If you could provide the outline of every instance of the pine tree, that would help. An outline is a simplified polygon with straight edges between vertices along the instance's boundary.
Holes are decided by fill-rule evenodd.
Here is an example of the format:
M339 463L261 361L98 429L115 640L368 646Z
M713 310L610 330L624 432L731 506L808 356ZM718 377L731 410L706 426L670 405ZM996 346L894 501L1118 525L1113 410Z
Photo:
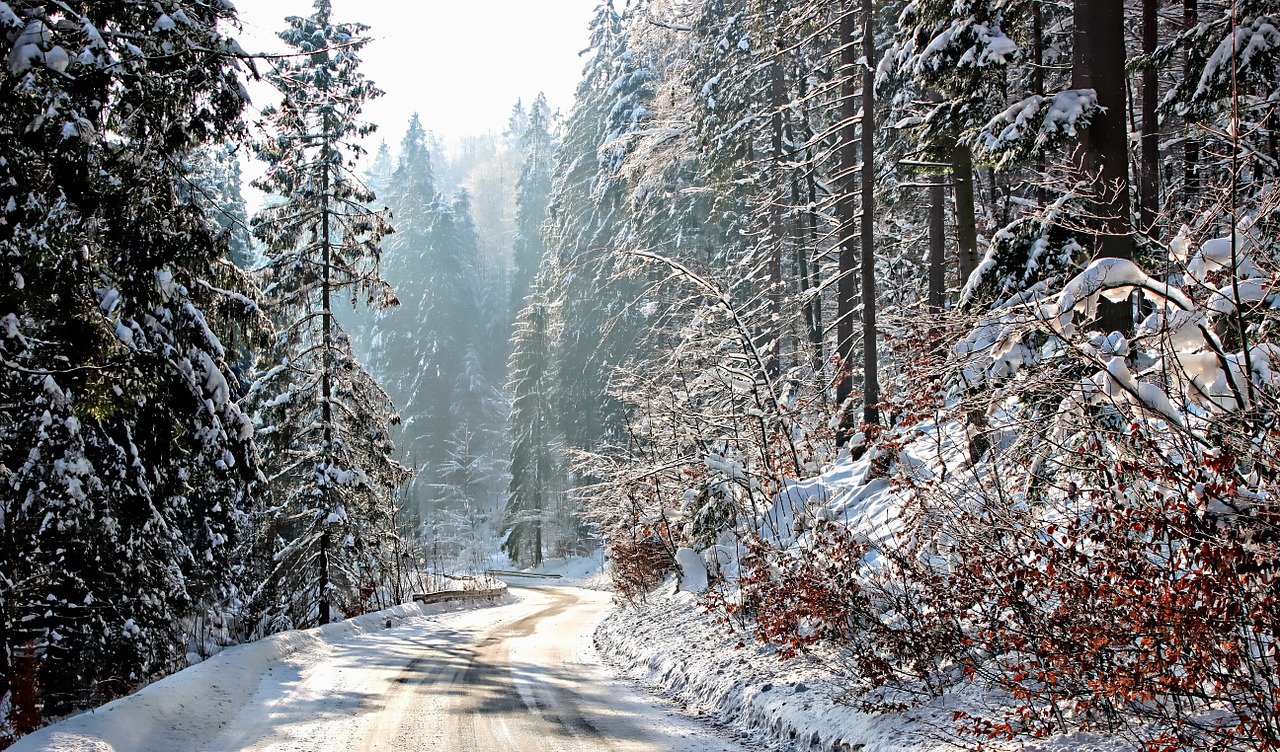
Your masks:
M178 664L183 648L176 622L192 610L226 602L234 585L230 557L257 470L252 425L234 402L224 349L205 312L222 300L234 306L241 299L219 291L227 254L203 207L190 197L185 159L192 151L236 137L244 98L230 41L219 29L233 21L231 6L177 0L158 6L105 0L89 4L8 3L0 6L0 24L10 45L0 79L7 93L0 107L0 210L0 360L0 484L2 550L0 556L0 697L11 685L16 658L35 659L44 713L53 716L111 698Z
M512 397L511 413L512 443L508 500L503 516L503 551L514 561L536 565L542 561L544 547L544 516L552 501L559 483L555 475L558 466L552 453L556 430L551 379L552 374L550 316L548 303L536 287L521 312L514 331L508 390Z
M317 0L313 16L287 18L288 28L279 35L300 56L284 59L268 78L283 93L282 105L263 110L275 136L257 145L259 156L269 165L259 187L282 198L254 218L255 231L267 246L265 268L268 309L277 322L276 363L255 385L276 507L272 532L282 540L274 556L279 566L263 593L274 593L279 602L263 604L268 608L281 606L294 625L330 622L334 600L358 609L373 554L380 549L375 521L394 503L394 491L409 474L394 458L389 426L398 419L386 394L355 357L348 336L333 316L334 297L344 292L377 308L395 304L394 292L380 274L381 240L391 230L383 214L365 207L374 199L353 171L361 151L356 141L373 129L358 120L364 102L381 94L359 71L359 51L368 42L363 24L333 22L329 0Z
M193 199L205 209L219 235L225 237L230 260L238 269L247 270L254 266L256 258L246 204L242 191L242 170L235 143L213 145L196 151L192 158L194 174L192 182Z
M551 114L544 95L540 93L533 103L519 138L519 147L523 160L517 188L516 203L516 236L513 246L511 284L511 310L518 311L521 307L545 252L542 237L542 227L546 220L551 187L551 180L555 147L551 131Z

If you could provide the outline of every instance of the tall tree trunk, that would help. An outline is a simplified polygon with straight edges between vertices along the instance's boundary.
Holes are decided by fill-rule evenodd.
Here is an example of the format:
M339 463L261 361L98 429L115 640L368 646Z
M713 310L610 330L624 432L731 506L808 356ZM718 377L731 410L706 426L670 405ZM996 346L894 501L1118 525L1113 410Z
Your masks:
M1033 18L1032 35L1033 65L1031 73L1031 89L1033 94L1044 96L1045 92L1044 59L1044 47L1042 9L1039 0L1033 0L1032 5ZM1038 207L1042 205L1047 201L1047 192L1044 184L1045 164L1043 155L1038 153L1036 159L1036 175L1040 178L1036 181L1035 196Z
M978 264L974 175L971 149L967 144L959 143L952 152L952 163L955 189L956 235L958 255L959 284L963 287Z
M837 433L837 444L843 447L858 429L847 407L852 394L852 368L854 357L854 328L856 248L854 230L857 219L856 202L858 85L857 80L858 50L856 46L857 32L856 18L850 1L845 7L839 22L840 60L840 106L838 194L835 207L838 224L839 254L837 292L837 351L841 369L836 391L837 406L841 413L840 427Z
M318 558L318 566L321 573L320 589L318 600L318 619L320 625L330 624L331 618L329 592L329 560L330 534L327 529L321 534Z
M794 224L797 237L792 247L798 293L803 306L804 324L813 366L816 372L820 370L822 362L822 346L820 325L815 318L816 309L810 295L817 297L817 284L811 284L809 247L805 242L810 235L810 213L806 210ZM803 199L798 175L794 171L790 182L791 204L798 212Z
M782 261L786 236L783 211L784 183L784 123L783 110L785 103L784 45L778 30L779 35L774 42L774 56L770 67L771 144L771 159L773 170L773 189L769 208L772 242L769 258L768 326L772 327L773 338L766 361L766 370L771 380L776 381L780 373L780 352L782 345ZM782 24L776 1L772 5L772 25L776 31Z
M861 188L861 292L863 311L864 422L870 424L879 422L879 400L874 236L875 204L874 200L875 170L874 158L875 122L874 77L875 64L874 27L874 0L862 0L863 42L864 65L862 73Z
M533 557L533 566L539 566L543 561L543 504L540 496L537 511L537 518L535 522L534 534Z
M941 315L944 303L946 286L945 251L945 176L937 176L933 185L929 188L930 206L928 277L928 308L930 315L936 319Z
M1159 130L1157 114L1158 96L1158 77L1155 67L1148 65L1143 73L1142 96L1141 181L1140 192L1140 213L1139 232L1152 235L1159 210L1158 182L1159 178ZM1148 55L1153 54L1158 43L1158 31L1157 0L1143 0L1143 52Z
M792 171L793 206L799 215L795 223L797 235L795 243L798 275L800 279L801 299L805 301L805 314L815 373L820 373L825 358L822 327L822 297L819 290L819 259L810 257L812 250L818 248L820 243L819 232L820 222L817 205L817 185L813 168ZM804 144L804 165L813 165L813 156L810 144L813 134L807 115L801 110L792 121L792 144ZM805 74L794 73L800 101L807 101L809 93ZM803 179L803 192L800 186Z
M333 449L334 443L332 400L333 391L332 374L336 361L333 355L333 324L331 300L332 239L328 204L330 185L329 169L331 148L327 142L321 152L323 161L321 193L322 199L321 235L322 251L322 359L321 390L325 472L334 465ZM327 518L332 509L333 501L327 482L323 492L323 501L330 509L325 510L325 520L321 523L326 528L321 536L319 558L320 596L318 606L320 624L329 624L331 619L329 595L330 579L328 548L330 541ZM331 130L326 117L324 132L327 138Z
M1200 193L1199 167L1200 157L1200 143L1191 126L1188 122L1185 126L1184 157L1184 182L1182 214L1185 220L1189 221L1195 214L1195 205ZM1183 30L1190 30L1198 24L1198 0L1184 0L1183 13ZM1189 69L1188 56L1184 55L1184 76L1190 76L1194 73Z
M1095 114L1082 140L1079 164L1083 175L1090 183L1093 196L1090 205L1095 242L1094 258L1133 258L1133 241L1130 214L1130 190L1128 176L1128 136L1124 115L1126 108L1125 77L1121 74L1125 65L1124 15L1104 0L1076 0L1074 7L1074 49L1072 83L1074 89L1095 89L1102 112ZM1099 306L1099 323L1105 331L1130 332L1132 325L1131 302L1112 303L1104 299Z

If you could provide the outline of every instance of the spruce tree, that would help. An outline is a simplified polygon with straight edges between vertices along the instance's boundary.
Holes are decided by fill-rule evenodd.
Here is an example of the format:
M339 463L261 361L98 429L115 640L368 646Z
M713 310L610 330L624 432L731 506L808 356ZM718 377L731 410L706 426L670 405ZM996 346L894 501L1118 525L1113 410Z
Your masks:
M543 257L542 227L546 220L551 184L555 146L551 130L551 115L545 96L540 93L531 107L519 139L519 147L523 160L516 193L516 236L514 240L511 281L511 311L519 311Z
M218 234L225 237L230 260L238 269L247 270L253 267L256 257L246 204L242 191L242 170L235 143L210 145L194 152L192 190L194 200L204 208Z
M609 252L626 239L628 188L620 172L631 145L630 136L649 119L648 99L654 96L652 69L628 48L625 23L611 1L600 5L592 25L592 54L575 95L575 105L568 119L551 200L550 239L558 273L549 278L550 298L561 319L556 400L561 429L570 447L591 448L607 437L619 438L623 426L620 405L608 389L613 368L622 364L636 343L638 319L632 307L639 283L622 273L631 263L620 254Z
M422 471L407 495L411 511L430 525L448 524L461 512L463 495L474 506L472 479L458 486L457 466L470 467L501 441L499 396L482 361L484 324L488 316L481 295L479 241L466 192L460 192L449 201L438 194L427 133L416 115L410 121L391 181L393 189L389 198L397 217L398 231L388 244L391 254L386 273L402 292L404 305L380 316L374 328L371 365L401 408L405 423L399 433L402 457L413 462Z
M398 419L386 394L355 357L349 337L333 316L334 299L342 293L380 309L396 302L392 288L380 277L381 240L391 229L383 213L366 208L375 199L355 173L359 139L373 130L359 121L363 103L381 93L360 73L358 53L368 41L363 24L332 21L330 0L317 0L313 16L289 18L280 38L299 54L282 60L269 77L283 95L282 103L263 112L275 135L255 146L269 168L258 185L281 198L254 218L255 232L266 243L265 286L268 309L277 322L276 363L254 386L275 500L269 532L282 542L272 556L279 564L263 591L293 624L329 623L335 599L354 609L380 546L378 525L409 472L393 459L390 426Z
M552 403L550 313L547 301L537 289L529 297L515 325L508 387L512 400L510 421L512 442L508 499L503 516L503 550L513 561L536 565L542 561L545 511L549 508L559 482L555 475L557 464L552 453L556 429Z
M0 106L0 219L0 395L0 536L0 697L11 685L16 658L34 659L44 713L54 716L110 698L177 666L184 649L177 628L179 617L226 602L234 585L230 557L256 470L252 425L234 402L224 348L206 313L217 302L238 303L216 283L229 250L186 187L192 178L184 161L192 151L237 137L244 98L230 41L220 30L234 21L230 5L176 0L161 7L121 1L57 4L15 1L0 5L0 27L10 44L0 79L6 93Z

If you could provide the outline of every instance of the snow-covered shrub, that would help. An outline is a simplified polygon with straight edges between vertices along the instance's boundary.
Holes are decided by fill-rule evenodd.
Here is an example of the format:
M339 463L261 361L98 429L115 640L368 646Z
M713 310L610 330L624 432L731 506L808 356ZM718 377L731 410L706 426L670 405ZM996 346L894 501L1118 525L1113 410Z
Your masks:
M983 711L969 705L955 711L957 730L978 741L1040 737L1079 729L1125 734L1144 749L1275 749L1280 742L1277 636L1280 632L1280 515L1272 486L1280 474L1275 333L1277 245L1252 222L1242 222L1234 234L1193 244L1185 232L1171 243L1170 273L1158 279L1128 260L1101 259L1052 289L1044 283L977 316L943 361L921 338L896 341L905 374L889 386L882 409L892 423L867 435L868 453L856 467L882 469L850 480L836 498L816 500L785 486L747 534L738 533L740 574L709 597L785 656L810 650L843 666L847 699L869 711L894 711L977 683L1004 700ZM1146 318L1130 335L1091 329L1101 299L1127 300L1134 292L1144 297Z
M936 487L923 498L942 512L943 523L932 535L949 592L977 594L959 620L970 648L966 671L1007 691L1016 702L1006 715L960 718L968 732L987 737L1039 736L1068 728L1125 731L1149 749L1275 749L1280 743L1277 638L1280 634L1280 535L1273 487L1280 470L1276 449L1277 383L1275 375L1276 243L1246 221L1233 234L1194 245L1182 234L1172 242L1170 264L1178 273L1160 281L1125 259L1099 259L1052 294L1034 290L995 310L957 346L955 406L983 408L993 427L1016 437L976 469L970 487ZM1137 291L1151 312L1130 336L1087 329L1101 299L1124 300Z

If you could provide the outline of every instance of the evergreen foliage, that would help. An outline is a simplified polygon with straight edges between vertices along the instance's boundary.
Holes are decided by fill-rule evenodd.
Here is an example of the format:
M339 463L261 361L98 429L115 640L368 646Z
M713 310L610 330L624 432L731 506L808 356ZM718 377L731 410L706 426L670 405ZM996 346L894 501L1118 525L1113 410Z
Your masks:
M545 516L561 482L556 473L558 466L553 451L556 439L556 424L552 399L552 337L549 307L546 299L536 291L528 298L515 327L508 388L511 395L511 411L512 443L508 498L503 517L504 538L501 549L514 561L540 564L543 558L543 537Z
M1124 27L1140 8L1083 0L1064 4L924 0L796 3L779 0L651 1L598 7L583 83L566 124L547 233L548 258L520 321L513 360L513 458L507 553L529 561L541 553L560 498L574 503L607 533L617 586L635 596L699 552L712 574L711 600L787 655L820 642L849 658L848 691L871 710L935 701L969 680L1008 694L1008 709L955 715L958 731L981 742L1090 729L1130 735L1145 749L1245 749L1274 747L1275 652L1238 647L1275 642L1275 623L1256 611L1209 625L1200 598L1182 598L1188 568L1219 579L1214 602L1242 603L1274 584L1273 506L1251 501L1269 495L1267 440L1240 441L1271 424L1270 270L1277 263L1277 17L1266 2L1142 4L1143 55ZM791 492L839 456L851 451L866 478L834 481L849 508L891 498L892 512L868 521L841 520L826 499ZM1129 197L1141 100L1141 226ZM1169 651L1172 621L1217 647ZM1242 565L1238 536L1266 538ZM545 403L560 423L543 439ZM545 462L568 494L543 479Z
M490 532L482 524L500 503L503 473L495 458L505 452L505 398L494 385L502 378L491 369L492 351L506 348L492 340L491 322L505 314L505 288L485 283L486 271L468 192L459 189L450 199L438 188L430 137L416 114L410 121L394 169L388 177L388 198L397 219L397 233L388 243L387 276L401 292L404 305L381 313L371 327L371 367L399 406L404 425L398 432L399 457L421 471L403 497L409 517L417 526L413 534L430 541L434 558L458 558L468 566L478 566L477 540Z
M255 265L256 255L245 201L242 191L243 180L240 161L235 144L228 143L208 146L197 151L194 156L192 187L193 198L213 221L215 230L221 236L225 236L230 259L237 268L247 271Z
M237 135L244 98L232 41L220 30L231 18L229 5L178 1L159 6L126 2L53 3L0 2L0 44L6 52L0 103L0 153L0 320L0 412L0 537L0 697L13 686L16 667L33 667L38 675L21 681L37 688L45 716L56 716L111 698L175 667L185 652L178 619L203 609L220 609L235 598L232 555L241 532L238 515L251 504L258 472L252 425L233 400L233 378L210 310L222 304L244 321L253 316L252 302L220 291L229 274L229 245L185 186L193 178L185 160L197 149L214 148Z
M329 0L280 34L291 49L267 76L284 100L262 112L271 135L255 144L270 199L247 235L237 153L245 97L228 2L0 2L0 505L0 708L0 736L120 694L175 668L207 639L186 629L207 616L240 639L325 621L403 597L406 560L486 567L495 544L521 565L576 552L603 533L622 597L636 596L700 556L710 572L709 603L787 655L819 645L846 663L832 675L868 711L939 702L973 682L1004 704L955 712L956 732L980 745L1078 731L1124 734L1151 751L1280 749L1274 481L1280 250L1280 15L1268 0L1103 3L982 0L600 0L572 110L561 123L542 96L515 105L504 134L465 138L447 152L415 114L396 154L383 143L359 180L364 103L381 93L358 70L368 29L332 20ZM1141 213L1130 204L1130 173L1141 178ZM839 510L816 488L845 487ZM1143 41L1123 34L1141 9ZM875 502L866 520L846 512Z
M551 191L551 178L555 148L552 132L551 114L544 95L540 93L533 103L525 122L518 123L514 114L512 128L520 127L519 147L523 160L516 193L516 235L513 247L511 286L512 311L519 311L545 253L542 240L542 227L547 217L547 208Z
M394 459L390 426L399 420L386 394L357 359L348 336L333 315L334 300L341 293L379 308L396 304L394 292L380 275L381 239L392 230L382 213L365 208L374 198L353 171L361 151L356 142L373 128L358 121L364 101L381 94L359 71L359 50L368 42L363 24L333 22L329 0L317 0L312 17L290 17L280 37L301 56L283 59L269 77L284 95L281 105L263 110L275 136L255 146L268 167L259 187L281 198L254 218L255 231L265 244L264 289L268 310L278 329L272 366L259 377L253 391L272 489L273 505L257 511L257 522L275 568L265 574L256 605L278 625L302 626L331 621L334 603L347 612L363 608L392 532L374 522L389 515L396 489L410 473Z

